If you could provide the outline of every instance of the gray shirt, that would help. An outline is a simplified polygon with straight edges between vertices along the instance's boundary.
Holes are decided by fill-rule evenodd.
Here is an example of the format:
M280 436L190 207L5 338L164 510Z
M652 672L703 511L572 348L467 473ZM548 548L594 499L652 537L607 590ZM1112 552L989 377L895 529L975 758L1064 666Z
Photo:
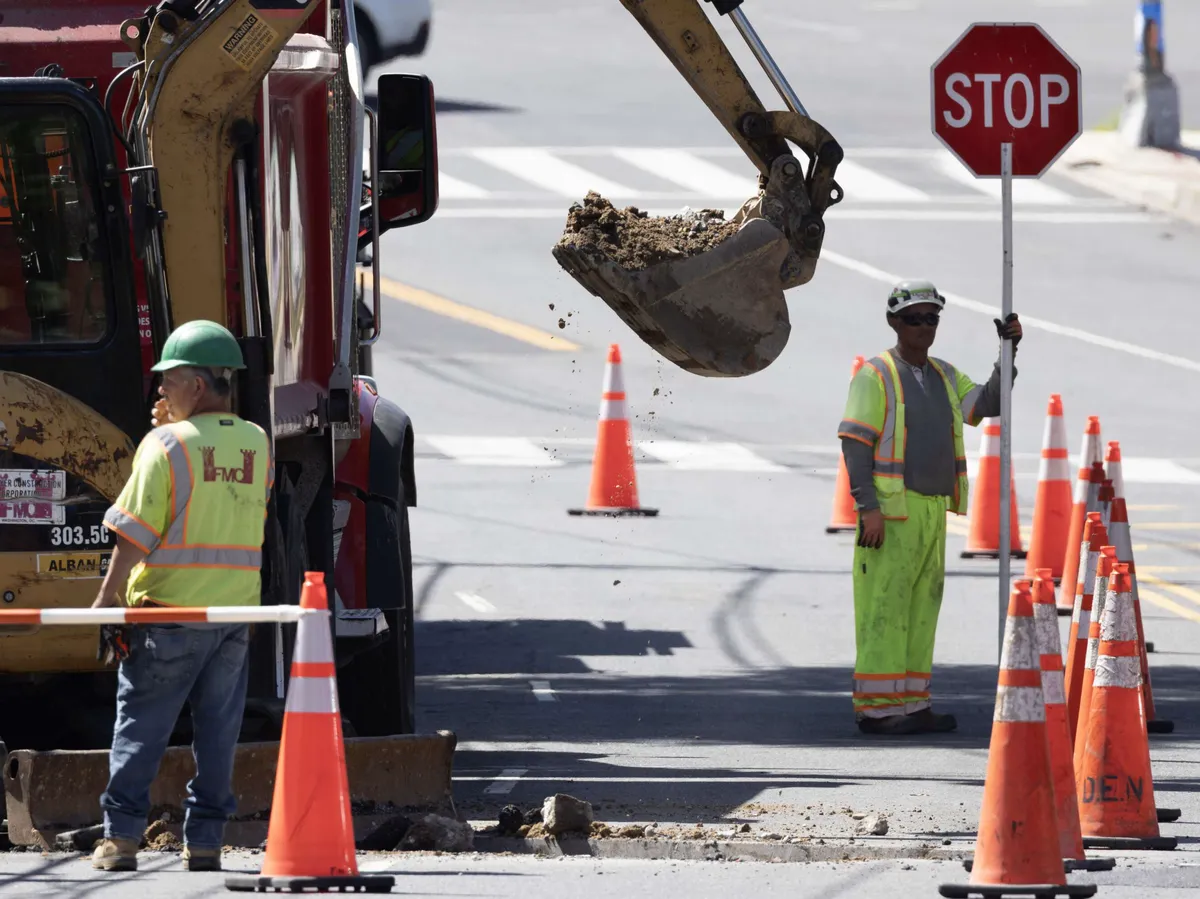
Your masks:
M909 366L893 351L904 395L905 425L904 481L907 489L930 496L953 496L956 482L952 410L944 381L928 362L922 367ZM852 438L842 438L841 442L852 494L860 511L878 509L878 503L873 481L874 449ZM980 418L999 416L1000 410L1000 364L997 360L988 382L981 388L974 410ZM1013 381L1017 372L1014 364Z

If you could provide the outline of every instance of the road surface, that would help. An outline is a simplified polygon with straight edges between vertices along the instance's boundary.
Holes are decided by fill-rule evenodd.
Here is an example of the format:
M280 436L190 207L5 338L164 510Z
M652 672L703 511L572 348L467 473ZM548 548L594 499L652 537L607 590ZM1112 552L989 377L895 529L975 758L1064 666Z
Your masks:
M928 276L953 297L934 351L982 381L998 354L992 311L1000 305L1000 229L996 184L969 180L929 134L928 67L972 20L1037 20L1083 67L1087 128L1113 118L1133 56L1132 4L1121 0L751 2L746 9L809 110L848 150L839 177L848 197L828 218L826 248L813 282L788 294L793 332L786 353L765 372L740 380L692 377L656 355L555 265L550 253L571 202L590 189L659 214L686 206L734 209L747 197L752 168L634 21L616 2L438 0L429 54L390 67L430 73L439 96L443 204L431 222L383 238L384 336L374 355L380 387L411 414L417 434L418 505L412 520L418 594L418 729L457 732L456 799L467 817L486 823L508 802L528 809L558 790L592 801L598 820L729 830L748 822L752 834L845 841L862 813L887 815L891 838L970 849L978 819L996 680L997 563L960 560L967 520L951 520L946 591L934 666L935 707L958 715L958 733L884 742L857 733L849 699L854 652L849 537L826 535L837 461L836 433L853 358L891 345L882 307L892 280ZM1027 541L1047 399L1061 393L1073 454L1090 414L1122 448L1157 703L1177 732L1152 741L1157 804L1184 811L1163 833L1181 836L1180 848L1094 876L1106 896L1162 894L1200 884L1193 864L1200 805L1195 799L1200 578L1200 434L1189 397L1200 382L1194 327L1200 234L1052 175L1016 188L1015 307L1026 323L1013 402L1015 478ZM787 865L463 858L400 859L401 890L418 895L527 895L550 888L576 895L725 895L750 886L763 895L934 895L936 884L965 876L953 861ZM608 520L568 516L586 501L605 356L611 342L622 348L641 499L658 517ZM4 860L5 895L56 895L92 886L86 865L15 854ZM1200 72L1183 39L1200 28L1200 12L1176 3L1168 9L1168 62L1182 86L1185 127L1200 127ZM143 880L182 896L219 891L220 879L153 873ZM719 27L768 106L782 106L732 27Z

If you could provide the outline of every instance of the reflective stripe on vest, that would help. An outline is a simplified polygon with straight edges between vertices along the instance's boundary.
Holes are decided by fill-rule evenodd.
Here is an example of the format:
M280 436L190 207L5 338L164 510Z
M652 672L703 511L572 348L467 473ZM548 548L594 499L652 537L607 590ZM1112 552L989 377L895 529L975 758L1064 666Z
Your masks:
M171 470L172 519L163 540L143 561L147 568L166 567L194 567L248 569L258 570L261 566L261 547L254 547L188 545L186 539L187 508L194 492L194 476L187 449L169 427L155 429L154 434L164 446ZM270 484L270 465L267 479Z

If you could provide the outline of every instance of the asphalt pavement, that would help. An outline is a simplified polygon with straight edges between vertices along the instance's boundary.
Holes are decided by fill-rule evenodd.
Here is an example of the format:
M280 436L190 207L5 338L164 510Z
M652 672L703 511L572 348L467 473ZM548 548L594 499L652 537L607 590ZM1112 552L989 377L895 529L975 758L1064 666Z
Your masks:
M825 251L813 282L788 293L793 331L787 351L762 374L734 380L696 378L660 358L556 265L550 253L571 202L590 189L656 214L701 207L737 209L754 170L619 4L455 2L438 5L437 37L419 67L433 77L439 98L443 204L429 224L389 235L382 244L389 323L375 359L381 386L410 412L416 425L420 505L413 517L418 579L419 727L457 732L456 797L467 816L485 823L507 802L529 808L559 790L594 802L598 820L775 833L797 840L853 838L857 814L887 814L892 838L970 849L978 817L995 689L999 592L996 562L960 560L968 521L951 519L947 584L934 667L935 707L958 715L957 734L883 743L857 733L848 697L854 656L849 537L826 535L837 463L836 431L853 358L891 345L881 306L892 280L927 276L952 297L934 351L983 381L996 358L1001 255L998 184L970 179L929 133L928 67L972 20L1037 20L1082 66L1086 128L1102 127L1115 115L1132 60L1132 11L1126 2L842 3L754 2L746 10L808 108L846 147L845 201L829 215ZM1026 542L1048 397L1062 395L1073 455L1089 414L1122 446L1159 716L1176 720L1176 734L1152 738L1159 804L1185 810L1164 832L1190 840L1200 818L1193 788L1197 626L1200 622L1200 432L1181 403L1200 372L1189 321L1200 268L1196 228L1128 204L1055 173L1015 188L1015 307L1026 322L1014 395L1013 462ZM606 350L621 347L642 500L658 517L617 520L568 517L586 500ZM1168 61L1183 90L1186 128L1200 123L1200 74L1181 45L1200 14L1177 4L1168 9ZM782 105L727 21L718 27L768 106Z
M885 742L858 734L849 701L854 653L849 536L827 535L837 461L836 430L853 359L891 345L882 309L891 280L927 276L952 298L934 351L982 381L997 357L1001 235L996 185L965 179L929 132L929 67L972 20L1039 21L1084 70L1086 128L1101 127L1115 115L1133 58L1132 4L1121 0L858 0L841 3L752 0L745 9L809 110L846 147L845 202L829 215L826 248L812 283L788 292L793 333L784 355L749 379L715 380L692 376L659 357L558 267L550 254L571 203L589 189L657 213L688 207L737 208L754 170L620 4L438 0L429 53L388 67L431 74L438 92L443 202L431 222L384 237L385 329L374 360L381 389L413 416L420 504L411 517L417 580L418 728L458 733L455 794L462 813L483 824L510 802L528 809L559 790L593 802L598 820L720 833L748 824L757 839L849 841L861 814L887 815L890 844L971 850L981 800L995 690L1000 592L995 562L961 560L967 519L951 519L946 590L933 671L935 708L958 715L958 733ZM1053 174L1016 190L1015 307L1026 323L1014 396L1013 452L1020 516L1027 542L1047 398L1061 393L1072 453L1077 453L1087 415L1100 416L1104 439L1121 441L1158 715L1176 721L1175 734L1151 738L1157 802L1183 811L1163 832L1181 837L1177 852L1147 854L1096 878L1105 896L1168 895L1197 887L1196 696L1200 605L1200 434L1187 400L1200 375L1193 331L1200 231ZM575 895L722 895L749 887L766 896L934 895L937 883L965 878L956 862L894 861L796 865L578 860L399 859L405 893L515 895L551 888ZM642 501L655 518L595 519L567 515L586 501L606 351L621 346ZM1169 5L1166 58L1184 93L1184 127L1200 127L1200 67L1184 42L1200 31L1200 9ZM33 856L5 859L3 895L52 895L94 885L83 863L35 878ZM727 21L719 28L768 106L782 105ZM219 881L148 874L180 896L216 892Z

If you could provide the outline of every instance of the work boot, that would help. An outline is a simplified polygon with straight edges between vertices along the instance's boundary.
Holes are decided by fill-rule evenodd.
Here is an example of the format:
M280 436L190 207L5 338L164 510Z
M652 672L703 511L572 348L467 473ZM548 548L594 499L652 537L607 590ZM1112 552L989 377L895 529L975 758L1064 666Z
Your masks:
M890 736L911 734L919 732L919 726L912 716L900 714L883 717L861 717L858 721L858 726L861 732L865 734Z
M934 714L931 708L927 708L904 717L914 719L920 733L942 733L955 731L958 723L952 714Z
M139 846L139 841L120 838L106 838L98 842L93 853L92 868L108 871L136 871L138 866L137 853Z
M195 872L201 871L208 872L221 870L221 849L194 848L186 845L182 855L185 870Z

